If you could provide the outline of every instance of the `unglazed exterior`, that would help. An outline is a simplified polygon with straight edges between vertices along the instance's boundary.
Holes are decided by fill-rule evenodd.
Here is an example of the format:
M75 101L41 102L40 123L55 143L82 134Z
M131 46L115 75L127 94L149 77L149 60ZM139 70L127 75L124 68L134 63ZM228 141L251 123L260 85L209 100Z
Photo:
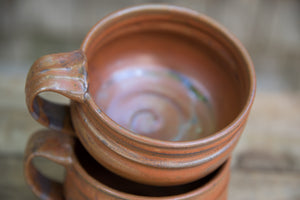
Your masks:
M109 172L89 156L82 146L71 136L50 130L44 130L33 134L27 145L24 163L26 180L35 194L41 199L54 200L75 200L98 199L104 200L109 199L133 199L137 200L158 199L176 199L180 200L187 199L196 199L223 200L227 199L227 191L230 174L230 160L226 161L220 168L209 176L195 182L184 185L177 186L161 187L139 184L122 178ZM41 174L35 167L32 162L35 157L43 157L66 167L66 175L63 184L51 180Z
M226 30L207 17L188 9L164 5L144 5L118 11L106 17L97 23L87 35L80 49L72 52L44 56L34 63L27 77L26 90L26 98L29 111L35 119L46 126L72 134L74 129L76 135L90 154L106 168L123 177L142 183L160 186L168 186L182 184L194 181L212 172L228 159L244 129L255 96L255 74L253 65L249 56L239 41ZM40 98L38 94L45 91L53 91L69 97L72 101L70 106L57 105Z

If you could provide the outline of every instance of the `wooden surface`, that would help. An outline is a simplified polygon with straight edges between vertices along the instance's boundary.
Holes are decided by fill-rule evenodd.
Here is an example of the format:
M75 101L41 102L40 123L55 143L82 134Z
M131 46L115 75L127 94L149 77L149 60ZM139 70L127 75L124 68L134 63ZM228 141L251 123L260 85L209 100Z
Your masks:
M244 199L261 199L296 200L300 199L300 141L299 128L300 120L299 116L300 104L300 93L262 93L258 92L257 97L250 116L247 127L239 142L238 147L234 150L229 195L229 199L237 200ZM27 200L35 198L25 183L23 178L22 153L21 153L26 143L27 138L36 130L41 128L28 114L24 106L17 106L13 109L13 102L7 102L5 107L1 106L1 113L6 113L1 115L1 138L0 171L1 175L0 184L0 199L7 200L23 199ZM41 160L40 164L44 170L49 172L50 175L57 177L57 167ZM19 94L12 92L17 96L14 98L20 98ZM1 98L1 105L3 102L3 98Z
M295 0L278 0L270 1L248 0L220 0L210 1L189 0L181 1L177 0L172 3L193 8L210 16L220 22L238 37L249 51L256 69L258 82L257 96L246 129L234 151L229 196L229 200L251 200L255 199L278 200L300 200L300 33L300 2ZM142 1L132 0L132 4L123 0L119 1L115 0L108 4L103 1L92 1L88 4L81 4L77 1L47 1L29 0L25 1L5 0L0 3L0 130L0 200L30 200L36 199L24 181L22 160L25 146L29 136L34 132L42 127L31 118L25 106L24 85L27 72L31 64L41 55L76 49L91 26L104 15L116 9L129 5L146 2ZM43 160L37 164L51 176L62 178L62 169Z

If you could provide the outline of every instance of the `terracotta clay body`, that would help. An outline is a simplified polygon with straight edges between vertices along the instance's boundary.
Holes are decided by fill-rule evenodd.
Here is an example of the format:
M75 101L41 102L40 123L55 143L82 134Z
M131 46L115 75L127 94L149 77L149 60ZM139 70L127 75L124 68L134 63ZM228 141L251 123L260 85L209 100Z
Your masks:
M223 200L227 199L227 190L230 173L230 161L226 161L223 165L207 177L188 184L177 186L161 187L139 184L120 177L108 171L95 161L85 150L80 143L70 136L53 131L40 131L34 134L29 141L26 150L25 163L25 173L26 179L35 194L42 199L55 200L65 200L110 199L129 199L133 200L162 199L176 199L180 200L187 199L196 199ZM63 184L52 181L41 174L34 166L32 162L35 157L43 157L62 165L66 168L66 176Z
M27 77L26 90L26 97L28 108L35 119L46 126L72 134L74 127L76 135L90 154L106 168L119 175L138 182L154 185L177 185L194 181L212 172L228 159L243 130L254 99L255 89L255 73L250 57L240 42L223 28L210 19L191 10L168 5L143 5L119 11L108 16L97 23L87 35L80 49L73 52L49 55L40 58L33 65ZM71 98L71 106L58 105L47 101L37 95L44 91L53 91Z

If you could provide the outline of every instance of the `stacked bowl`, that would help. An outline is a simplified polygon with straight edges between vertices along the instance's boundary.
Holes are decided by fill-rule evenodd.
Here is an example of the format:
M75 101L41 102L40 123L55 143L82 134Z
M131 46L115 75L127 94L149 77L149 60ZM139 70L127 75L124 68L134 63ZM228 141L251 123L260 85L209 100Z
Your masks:
M26 102L31 115L39 122L52 130L46 130L35 133L28 142L25 161L25 173L27 181L36 195L43 199L71 199L75 200L88 199L226 199L229 178L230 156L245 126L255 95L255 72L250 57L240 42L230 33L211 19L192 10L168 5L142 5L118 11L109 15L98 22L88 33L79 50L43 56L33 64L27 76L26 89ZM66 176L63 184L55 182L41 174L32 163L34 157L44 157L66 167ZM71 99L70 105L63 105L51 102L43 98L39 94L47 91L59 93Z

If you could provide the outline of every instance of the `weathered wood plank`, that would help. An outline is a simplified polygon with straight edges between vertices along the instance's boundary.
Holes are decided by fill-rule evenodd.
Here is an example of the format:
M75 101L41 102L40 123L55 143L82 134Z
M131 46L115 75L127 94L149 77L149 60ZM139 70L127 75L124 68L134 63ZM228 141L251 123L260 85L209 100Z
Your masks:
M23 160L22 155L0 155L0 170L1 174L0 185L0 199L3 200L21 200L19 199L28 200L37 200L37 199L32 193L30 190L29 186L25 184L25 182L23 174L23 166L22 162Z
M283 172L285 173L276 172L244 170L232 170L231 177L228 200L269 200L300 200L300 173L295 173Z

